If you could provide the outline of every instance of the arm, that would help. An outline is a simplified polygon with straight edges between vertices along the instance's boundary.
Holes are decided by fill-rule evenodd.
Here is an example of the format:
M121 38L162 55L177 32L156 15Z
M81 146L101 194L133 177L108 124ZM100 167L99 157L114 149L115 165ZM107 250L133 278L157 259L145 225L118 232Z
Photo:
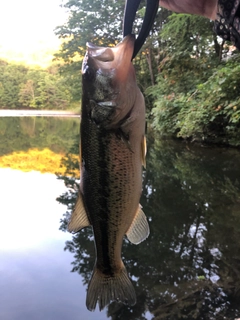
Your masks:
M185 13L201 15L207 17L212 20L216 20L217 8L217 0L160 0L159 4L163 7L172 11L178 12L181 13Z
M214 21L214 29L217 35L221 37L225 40L231 41L240 51L240 0L175 0L160 0L159 2L160 6L175 12L184 13L195 14L199 15L204 16Z

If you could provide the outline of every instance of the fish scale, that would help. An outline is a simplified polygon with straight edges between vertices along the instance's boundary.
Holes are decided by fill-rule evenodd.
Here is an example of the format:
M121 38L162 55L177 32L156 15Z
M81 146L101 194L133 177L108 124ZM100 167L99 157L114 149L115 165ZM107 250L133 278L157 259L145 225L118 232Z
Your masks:
M114 133L106 133L99 129L92 123L91 125L92 129L88 128L91 137L91 142L84 149L84 143L82 147L87 153L92 149L92 145L99 151L91 157L89 163L85 161L85 167L91 167L94 172L90 179L83 185L82 194L87 194L86 201L86 206L89 212L94 212L90 219L94 229L95 241L97 249L98 265L102 270L109 269L111 273L116 266L116 263L121 264L121 246L117 246L120 250L115 249L117 239L115 236L116 232L115 228L122 224L122 210L128 210L129 196L131 193L131 189L135 187L133 183L134 170L132 153L122 141L118 139ZM130 224L125 222L126 218L124 217L125 230L122 231L119 241L121 241ZM106 232L102 234L101 230L103 227L98 222L105 221ZM109 256L115 256L116 259L109 261ZM92 190L98 190L93 195L91 192ZM137 207L139 199L137 199L135 207ZM126 172L132 174L130 178ZM84 151L81 157L85 157ZM115 170L113 169L112 164L114 164ZM89 159L88 154L85 159ZM110 214L114 210L114 215ZM121 202L124 198L125 202ZM109 232L106 231L109 227Z

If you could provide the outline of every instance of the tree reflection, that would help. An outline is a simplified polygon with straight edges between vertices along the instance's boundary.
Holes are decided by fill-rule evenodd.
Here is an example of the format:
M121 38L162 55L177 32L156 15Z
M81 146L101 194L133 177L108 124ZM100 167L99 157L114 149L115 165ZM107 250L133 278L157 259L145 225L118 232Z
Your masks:
M146 319L146 312L150 311L155 319L233 319L240 316L240 192L239 180L240 156L238 150L189 146L185 144L158 140L149 138L147 169L143 175L143 191L141 202L150 223L151 232L149 238L137 247L124 240L122 253L124 262L135 287L137 296L137 305L130 307L114 302L108 306L108 317L112 319ZM84 283L88 283L91 276L95 258L93 238L91 228L87 228L73 236L72 240L66 243L65 249L73 253L72 271L80 273L84 279ZM58 201L67 205L67 210L63 217L60 228L65 231L70 213L75 202L79 179L72 173L78 164L71 159L71 152L64 161L68 161L68 169L65 175L58 177L66 182L69 191L59 197ZM78 153L76 145L72 153Z
M66 152L68 148L73 142L73 136L79 132L79 118L70 118L40 117L2 117L0 120L0 156L19 151L26 151L33 148L36 148L40 150L47 148L56 153Z

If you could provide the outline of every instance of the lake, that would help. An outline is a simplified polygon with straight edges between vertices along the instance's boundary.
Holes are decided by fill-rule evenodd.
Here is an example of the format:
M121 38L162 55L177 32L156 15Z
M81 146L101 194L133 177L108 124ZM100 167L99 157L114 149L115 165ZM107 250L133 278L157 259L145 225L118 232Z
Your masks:
M67 220L76 199L76 185L79 181L78 162L79 119L72 119L22 117L24 118L0 118L0 258L0 319L7 320L69 319L100 320L105 319L120 320L153 319L157 320L194 319L227 319L231 320L240 318L240 151L235 149L203 146L164 140L149 134L148 141L147 167L143 174L143 189L141 204L149 222L151 233L147 240L136 246L124 240L122 254L124 262L137 294L137 304L131 308L113 301L104 311L89 312L85 306L86 290L95 261L94 244L91 228L86 228L74 235L66 231Z

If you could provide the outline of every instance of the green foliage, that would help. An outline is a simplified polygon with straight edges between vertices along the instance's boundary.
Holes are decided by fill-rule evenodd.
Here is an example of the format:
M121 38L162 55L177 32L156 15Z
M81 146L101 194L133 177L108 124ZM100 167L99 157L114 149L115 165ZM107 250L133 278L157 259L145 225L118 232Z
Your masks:
M212 30L212 23L205 18L181 14L172 14L163 28L160 36L166 41L165 56L160 62L159 67L160 72L157 77L157 83L153 86L147 89L147 93L154 101L154 107L151 112L152 126L163 135L201 141L235 145L235 146L240 144L237 137L239 136L239 86L240 82L239 71L239 62L238 55L234 55L235 59L232 58L227 62L221 58L226 57L230 47L218 40Z
M70 85L67 83L65 78L59 74L57 67L53 65L52 68L44 69L29 67L19 64L14 64L3 61L0 61L0 109L20 109L24 108L47 109L66 109L71 107L72 95L72 91Z
M208 79L204 82L199 84L195 83L196 91L176 94L173 92L168 95L159 95L158 99L152 112L153 116L153 127L160 131L162 135L170 135L174 137L180 137L186 139L190 138L194 140L228 144L236 146L240 145L239 137L240 131L240 73L239 58L219 65ZM150 94L157 94L154 90Z
M240 130L240 71L239 58L234 63L232 62L221 65L205 83L198 85L196 93L186 101L185 107L181 109L178 118L179 118L180 128L178 135L185 138L192 137L196 139L199 139L224 143L239 146L240 144L239 138Z
M168 18L167 22L164 26L161 35L162 39L166 41L166 46L169 52L187 52L197 57L210 55L206 51L207 47L209 50L212 46L211 40L212 42L215 36L212 30L214 23L205 18L199 16L195 16L184 14L180 14L172 13ZM213 52L213 47L210 51L210 53Z
M20 105L18 97L19 92L21 83L23 83L26 79L27 70L29 70L24 66L15 64L1 63L0 68L0 107L5 108L11 108L15 109L20 107Z

